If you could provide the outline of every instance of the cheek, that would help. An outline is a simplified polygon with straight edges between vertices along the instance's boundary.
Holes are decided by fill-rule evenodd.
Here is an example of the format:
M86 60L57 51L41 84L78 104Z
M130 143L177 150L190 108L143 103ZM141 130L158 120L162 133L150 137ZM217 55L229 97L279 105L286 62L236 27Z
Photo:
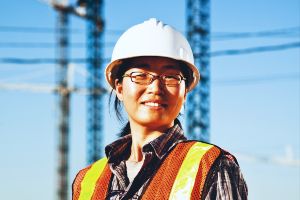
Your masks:
M141 90L135 85L137 84L134 84L126 82L127 83L123 83L123 100L125 105L129 105L133 103L133 102L137 102L141 94Z
M169 98L171 98L175 101L179 103L184 101L185 97L185 88L183 87L181 87L173 90L169 90L169 93L171 97Z
M175 110L179 112L182 108L183 105L185 101L185 95L186 93L185 88L180 88L174 96L174 104L176 104L175 109Z

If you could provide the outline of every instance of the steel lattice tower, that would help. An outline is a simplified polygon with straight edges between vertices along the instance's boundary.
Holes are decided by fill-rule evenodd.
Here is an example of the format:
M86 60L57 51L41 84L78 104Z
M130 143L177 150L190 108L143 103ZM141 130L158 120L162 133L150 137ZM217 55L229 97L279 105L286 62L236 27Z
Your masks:
M102 65L103 64L102 53L103 49L101 45L104 43L102 42L103 36L103 20L102 16L103 0L86 0L87 6L87 16L89 20L87 20L87 38L88 68L89 76L87 82L87 86L90 93L87 98L87 112L88 119L87 124L88 128L87 139L88 137L87 152L87 158L89 164L99 159L102 155L102 145L103 123L103 102L104 98L103 87L103 83L101 79L103 76L102 70L103 72Z
M190 139L196 139L204 141L209 141L210 115L210 72L209 61L210 39L210 0L187 0L187 37L192 47L195 59L195 63L198 68L200 72L200 84L188 95L187 116L186 115L187 123L187 131Z
M68 24L68 13L63 10L59 10L59 14L57 27L58 43L58 65L56 74L58 87L58 106L59 120L58 124L59 132L58 142L59 156L58 155L59 161L58 171L59 177L57 189L58 200L68 200L68 187L69 189L68 180L68 176L69 158L68 154L69 150L69 127L70 97L70 93L68 87L68 47L69 43L68 38L69 33Z

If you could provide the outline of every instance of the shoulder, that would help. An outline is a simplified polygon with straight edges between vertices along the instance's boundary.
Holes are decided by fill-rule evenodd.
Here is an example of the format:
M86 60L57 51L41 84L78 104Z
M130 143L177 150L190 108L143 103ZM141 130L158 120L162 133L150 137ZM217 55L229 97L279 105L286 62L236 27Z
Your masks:
M81 186L81 182L83 181L84 177L88 171L91 167L93 165L90 165L80 170L77 174L73 181L72 186L72 199L78 199L80 194Z
M218 149L220 153L213 163L207 175L205 183L205 187L203 189L203 196L207 199L235 199L242 200L247 199L248 189L236 157L234 155L218 146L212 144L214 149ZM209 158L211 153L207 152Z
M183 159L196 164L198 163L199 165L199 170L203 170L207 172L211 171L222 170L224 169L222 168L238 169L239 167L237 160L233 155L216 145L204 142L192 140L187 140L181 142L176 145L174 152L177 156L183 156Z
M83 178L88 171L102 171L106 164L107 164L108 160L106 157L104 157L95 162L80 170L79 171L76 176L75 179L78 179Z
M180 144L184 146L189 146L189 151L193 155L194 159L195 157L201 159L200 166L201 164L200 168L203 165L209 172L208 177L212 177L214 178L219 177L224 178L225 176L227 177L234 178L238 178L242 177L241 171L237 160L235 156L229 152L218 146L213 144L200 141L190 140L188 140L181 143ZM227 174L231 175L229 176L225 175ZM218 176L221 174L223 176Z
M98 172L103 170L107 162L107 158L105 157L95 162L80 170L79 171L74 179L72 186L73 190L73 192L77 190L87 173L93 173L93 171L94 171Z
M83 193L85 199L85 197L93 194L94 189L98 183L98 180L105 181L104 183L106 183L103 185L108 185L108 181L110 180L110 174L104 171L108 169L107 164L107 159L106 157L99 160L79 171L76 176L73 182L72 187L72 199L79 199ZM102 189L104 188L104 190L100 190L94 193L98 195L98 193L101 194L105 191L105 187L101 187Z
M193 141L187 141L184 143L191 143L193 144L191 148L196 147L194 148L199 148L203 151L203 155L199 154L197 155L199 156L203 156L202 160L205 162L210 162L211 167L211 171L217 172L219 171L223 172L227 170L232 173L240 173L240 168L237 160L235 156L226 150L214 144L204 142L200 141L195 141L191 140Z
M203 199L236 199L241 200L247 199L247 187L242 175L238 162L234 155L216 145L204 142L187 140L178 144L185 147L190 149L189 150L184 159L185 159L191 156L190 163L195 163L199 165L195 184L201 185L204 187L200 187Z
M214 144L209 143L195 140L187 140L179 143L179 146L185 146L188 148L190 148L190 151L202 152L203 155L199 154L196 155L210 157L211 159L214 158L218 162L225 162L234 164L238 165L237 158L236 160L235 156L230 153L222 148Z

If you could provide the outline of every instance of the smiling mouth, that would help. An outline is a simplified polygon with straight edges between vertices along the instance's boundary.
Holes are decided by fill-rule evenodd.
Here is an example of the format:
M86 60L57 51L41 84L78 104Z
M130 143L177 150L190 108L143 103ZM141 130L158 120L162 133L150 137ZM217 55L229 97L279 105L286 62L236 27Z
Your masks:
M163 104L155 102L143 102L142 104L146 106L152 107L155 108L165 107L168 105L164 104Z

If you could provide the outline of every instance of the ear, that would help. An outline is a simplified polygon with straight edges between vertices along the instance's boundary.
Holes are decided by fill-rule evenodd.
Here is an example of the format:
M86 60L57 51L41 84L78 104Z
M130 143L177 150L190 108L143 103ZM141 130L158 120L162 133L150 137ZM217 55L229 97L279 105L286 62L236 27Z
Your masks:
M184 98L184 103L185 103L188 91L189 90L185 89Z
M123 92L122 83L117 79L115 79L115 91L117 96L120 101L123 101Z

